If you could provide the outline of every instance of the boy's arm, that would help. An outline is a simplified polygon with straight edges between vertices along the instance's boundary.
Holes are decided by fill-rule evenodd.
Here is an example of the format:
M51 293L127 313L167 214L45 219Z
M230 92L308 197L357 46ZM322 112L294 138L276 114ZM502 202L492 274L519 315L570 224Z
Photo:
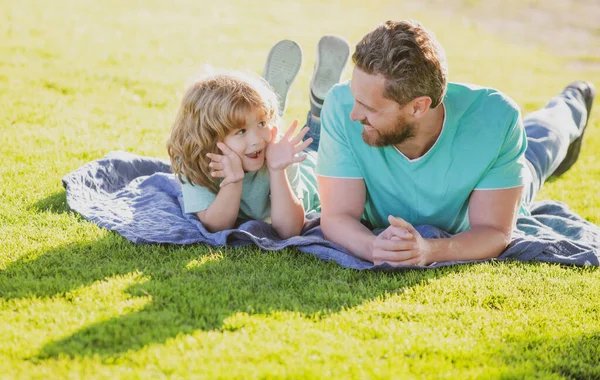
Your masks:
M285 170L269 170L271 195L271 222L273 227L282 239L286 239L300 234L304 223L304 210L302 202L294 195L287 177Z
M208 208L197 213L198 217L208 231L215 232L233 228L238 216L240 206L242 191L242 181L240 181L221 187L215 199Z
M302 202L295 196L293 192L286 174L286 170L289 166L301 162L306 159L306 154L300 154L312 142L312 138L302 141L308 131L308 127L303 128L296 136L292 136L298 123L296 119L281 139L277 140L277 136L278 128L273 126L271 140L267 147L266 154L266 162L270 178L271 200L271 224L281 238L286 239L300 234L304 223L304 210Z
M208 153L207 155L211 160L209 166L212 170L211 175L216 178L223 178L220 184L219 192L214 200L207 209L196 213L199 219L209 231L214 232L230 229L235 225L240 207L243 184L244 173L240 157L224 143L220 142L216 145L223 153L223 155Z

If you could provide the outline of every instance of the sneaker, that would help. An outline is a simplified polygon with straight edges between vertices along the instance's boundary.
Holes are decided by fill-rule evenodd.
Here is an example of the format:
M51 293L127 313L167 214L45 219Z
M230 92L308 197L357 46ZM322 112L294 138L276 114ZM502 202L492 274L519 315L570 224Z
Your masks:
M288 92L300 69L302 61L302 49L296 42L289 40L282 40L275 44L269 52L264 68L262 76L274 90L279 100L279 116L283 115L286 107Z
M586 120L580 136L570 144L566 156L559 166L552 175L559 176L571 168L578 158L580 151L584 135L588 122L594 98L595 98L595 88L593 84L589 82L580 81L576 81L567 86L563 91L577 91L581 96L581 98L585 104L587 112Z
M328 92L335 84L339 83L348 62L350 55L350 48L349 44L344 38L333 35L325 35L320 39L317 49L316 61L310 84L311 113L316 116L320 116L320 110Z

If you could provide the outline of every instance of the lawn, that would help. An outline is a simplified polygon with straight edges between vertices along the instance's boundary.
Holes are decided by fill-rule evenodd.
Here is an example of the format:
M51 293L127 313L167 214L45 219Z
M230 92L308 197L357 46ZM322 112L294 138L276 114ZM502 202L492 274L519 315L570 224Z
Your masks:
M226 249L204 246L138 246L85 220L68 209L60 178L74 169L117 149L144 155L166 157L165 141L185 83L206 65L261 72L268 49L281 38L295 39L304 49L304 63L288 103L286 122L304 117L308 104L308 87L318 39L324 34L341 34L354 44L378 22L391 18L417 18L434 31L447 51L451 79L493 86L511 95L526 113L537 109L573 79L588 79L600 86L600 56L587 51L566 57L535 43L521 44L462 16L385 0L373 5L363 1L250 2L230 1L3 0L0 4L0 129L5 140L0 149L4 162L0 169L0 378L389 378L600 378L600 271L596 269L513 262L458 266L437 270L380 273L351 271L294 250L267 252L254 247ZM588 220L600 225L600 109L597 103L580 160L570 172L548 184L538 198L564 201ZM464 2L465 6L476 8L478 2Z

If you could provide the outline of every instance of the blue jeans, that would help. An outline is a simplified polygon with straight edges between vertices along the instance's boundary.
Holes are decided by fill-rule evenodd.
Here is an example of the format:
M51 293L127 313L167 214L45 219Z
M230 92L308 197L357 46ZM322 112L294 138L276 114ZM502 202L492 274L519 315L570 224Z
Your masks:
M587 118L587 111L584 103L569 90L553 98L545 107L526 116L523 120L528 142L528 146L525 155L533 180L529 185L525 187L523 196L526 204L530 204L545 182L558 167L565 157L570 143L580 136Z
M558 167L565 157L570 143L580 136L587 117L587 111L584 103L569 91L554 97L545 107L526 116L523 120L528 142L528 146L525 153L527 164L531 172L532 182L525 186L523 197L526 204L530 204L545 182ZM319 119L308 112L306 124L310 129L305 138L312 137L313 141L306 150L318 151L321 125Z
M307 120L304 126L308 126L309 130L304 138L313 138L313 142L305 149L307 150L318 151L319 144L320 138L320 133L321 127L320 118L313 116L309 111L307 114Z

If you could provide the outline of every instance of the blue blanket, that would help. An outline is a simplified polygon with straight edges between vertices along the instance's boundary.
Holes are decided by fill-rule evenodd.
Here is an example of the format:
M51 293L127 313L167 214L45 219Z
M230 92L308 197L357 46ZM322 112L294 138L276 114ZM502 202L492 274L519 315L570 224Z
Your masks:
M261 221L247 221L235 229L210 234L195 216L182 213L181 186L170 170L168 161L116 151L103 158L89 163L62 178L69 207L100 226L115 231L136 244L168 243L177 244L203 243L215 246L239 246L253 244L268 250L278 250L291 246L324 260L332 260L345 268L399 270L386 264L376 265L354 257L341 247L324 239L320 229L318 215L307 222L301 236L281 240L268 224ZM559 202L546 201L534 203L531 209L532 216L519 217L513 241L498 259L531 260L585 266L600 266L600 228L586 221ZM417 230L426 238L449 237L447 233L431 226L416 226ZM434 263L425 268L430 268L458 264L466 261Z

